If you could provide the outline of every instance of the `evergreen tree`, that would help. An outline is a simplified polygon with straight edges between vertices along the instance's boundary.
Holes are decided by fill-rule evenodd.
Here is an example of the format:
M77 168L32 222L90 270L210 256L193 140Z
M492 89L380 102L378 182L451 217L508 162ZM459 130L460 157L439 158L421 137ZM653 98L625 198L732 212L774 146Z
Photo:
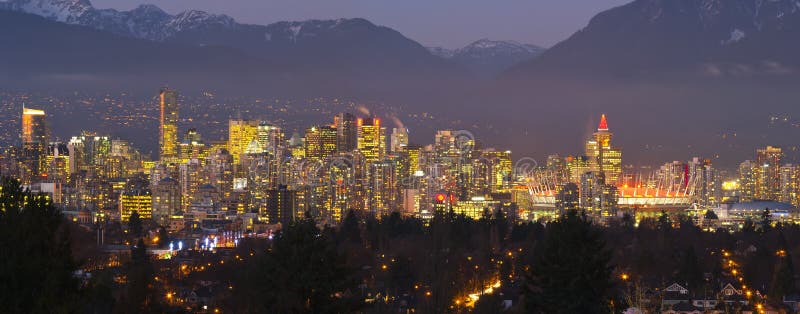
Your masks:
M34 195L22 189L19 182L5 177L0 188L0 253L0 313L68 313L77 312L80 289L72 273L76 270L71 254L68 230L65 225L63 216L44 195Z
M596 227L592 226L586 217L571 210L555 222L548 225L546 238L536 254L534 262L526 276L526 282L523 292L525 303L525 310L531 313L608 313L611 290L611 269L609 265L610 253L606 249L602 234Z
M771 230L772 226L772 216L770 211L767 207L762 213L762 219L760 223L760 231L763 233L767 233Z
M359 303L352 296L358 283L350 276L351 270L347 268L330 240L320 232L312 219L307 218L285 227L274 241L271 249L244 269L237 279L240 293L236 295L239 299L240 312L261 313L341 313L350 312L357 309Z
M705 214L704 215L704 219L711 220L717 220L718 218L717 214L712 210L707 210Z
M142 236L143 230L142 221L138 212L139 211L132 211L128 222L128 227L131 233L134 237L139 238Z
M361 243L361 230L358 225L358 217L353 209L349 209L344 217L344 221L342 221L342 225L339 232L343 235L343 237L352 243Z
M163 226L159 228L158 233L158 247L163 248L167 247L170 240L168 233L164 227Z
M127 289L125 297L128 304L126 308L134 312L152 312L157 306L158 297L155 294L155 290L153 286L154 270L150 257L147 252L147 247L142 238L140 238L135 246L131 247L131 259L127 269Z
M687 285L687 288L691 290L697 289L701 287L703 278L702 270L695 251L694 246L690 245L684 252L679 270L678 278Z
M783 233L779 233L779 247L776 253L777 257L777 264L775 265L768 295L775 304L780 304L784 296L792 294L796 292L795 277L791 253L788 251L788 247Z
M744 233L750 233L755 232L755 225L752 219L748 217L749 218L746 218L743 224L741 231Z
M666 211L662 210L661 213L658 218L658 228L663 231L668 231L672 229L672 221L671 221L669 216Z

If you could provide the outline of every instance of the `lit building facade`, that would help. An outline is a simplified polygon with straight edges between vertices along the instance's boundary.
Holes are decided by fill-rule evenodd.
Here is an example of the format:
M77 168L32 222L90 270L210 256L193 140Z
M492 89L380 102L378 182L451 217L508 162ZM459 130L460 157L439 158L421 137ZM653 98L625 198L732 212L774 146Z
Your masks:
M178 126L179 118L178 95L176 91L168 89L162 89L159 94L160 112L159 138L160 156L162 161L167 161L177 156L178 150Z

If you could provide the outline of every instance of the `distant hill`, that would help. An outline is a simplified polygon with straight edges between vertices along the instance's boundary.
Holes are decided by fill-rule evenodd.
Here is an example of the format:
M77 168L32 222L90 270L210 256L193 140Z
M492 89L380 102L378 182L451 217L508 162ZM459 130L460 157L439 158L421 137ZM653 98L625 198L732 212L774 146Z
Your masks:
M533 45L520 43L513 41L502 41L485 39L481 39L470 44L462 48L452 50L439 47L432 47L428 48L431 53L452 61L467 68L473 73L483 77L492 77L504 71L517 63L534 59L543 53L545 49L541 47Z
M730 0L722 1L700 0L637 0L630 3L601 13L594 17L585 28L550 49L539 58L520 64L509 71L512 76L523 77L544 73L560 73L625 76L634 76L669 73L688 73L709 76L728 76L785 74L794 71L800 63L800 40L800 0Z

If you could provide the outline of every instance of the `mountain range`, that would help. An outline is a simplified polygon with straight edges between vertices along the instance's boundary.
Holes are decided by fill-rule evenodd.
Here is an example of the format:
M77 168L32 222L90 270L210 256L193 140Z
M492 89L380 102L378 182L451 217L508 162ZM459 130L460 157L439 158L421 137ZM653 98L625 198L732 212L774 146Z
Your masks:
M427 48L392 29L361 19L316 20L255 25L239 23L227 16L189 10L173 16L150 4L128 11L96 9L86 0L0 0L0 87L24 89L135 89L148 94L165 84L189 92L212 87L218 93L283 97L339 96L407 105L404 109L449 118L451 128L465 127L499 146L525 143L514 154L534 154L545 150L572 153L597 122L587 120L587 127L575 126L576 114L585 117L607 113L619 138L621 146L640 148L626 153L626 158L684 158L687 150L705 157L727 152L752 153L752 147L767 142L790 147L800 128L763 128L772 115L800 116L797 109L800 51L800 0L638 0L601 12L570 37L547 49L511 42L481 40L460 49ZM419 135L422 124L413 127Z
M510 71L512 75L524 77L538 73L573 73L584 75L588 73L618 76L637 76L680 72L706 76L729 76L786 74L794 71L800 63L800 49L800 0L637 0L625 5L605 11L593 17L587 26L542 54L540 58L522 63Z
M452 61L463 66L481 77L492 77L506 70L510 67L520 62L534 59L544 52L545 48L529 44L524 44L514 41L502 41L486 39L485 38L474 42L462 48L452 50L439 47L429 47L428 50L433 54Z

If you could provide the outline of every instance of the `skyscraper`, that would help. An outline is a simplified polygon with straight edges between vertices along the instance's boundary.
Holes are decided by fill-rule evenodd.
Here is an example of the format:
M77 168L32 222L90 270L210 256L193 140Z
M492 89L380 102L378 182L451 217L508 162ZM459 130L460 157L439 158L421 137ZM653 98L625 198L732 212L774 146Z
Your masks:
M246 153L249 147L251 152L255 153L259 153L258 132L259 121L255 120L233 120L229 120L229 130L228 151L233 157L233 164L239 164L241 155Z
M305 132L305 139L304 143L305 147L305 157L321 160L333 154L337 151L337 129L330 126L312 126L314 127L307 128Z
M358 120L358 142L357 146L359 151L363 154L366 162L373 162L381 160L385 157L386 151L386 147L385 128L381 126L381 121L377 118L372 118L365 121L361 119Z
M390 152L399 152L405 150L409 143L408 134L408 129L404 127L400 127L396 128L393 128L390 140Z
M781 192L781 160L783 156L781 148L777 147L767 146L766 148L758 149L756 153L756 163L753 168L755 184L754 198L766 200L780 200Z
M612 184L618 180L622 171L622 153L621 149L612 146L611 142L613 135L609 130L605 114L603 114L599 123L597 131L593 135L586 143L586 155L588 158L590 170L602 173L604 178L607 183Z
M357 148L357 144L358 128L355 116L349 113L339 113L334 118L334 126L337 132L337 152L351 152Z
M179 110L177 100L178 96L176 91L168 89L162 89L159 94L160 104L160 121L159 134L160 157L161 161L167 161L177 156L178 152L178 123L179 119L178 110Z
M30 178L46 173L45 155L48 143L47 129L45 121L45 111L23 107L22 118L22 132L21 136L22 142L22 154L21 159L24 172L20 174L23 183L29 183Z

